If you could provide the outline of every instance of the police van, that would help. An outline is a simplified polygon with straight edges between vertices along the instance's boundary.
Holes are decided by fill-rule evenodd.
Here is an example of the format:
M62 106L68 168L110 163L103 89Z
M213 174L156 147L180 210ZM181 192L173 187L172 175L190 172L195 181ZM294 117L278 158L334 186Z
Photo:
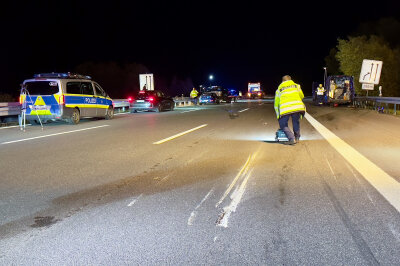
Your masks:
M81 117L103 117L106 119L112 119L114 115L114 110L112 100L99 84L92 80L91 77L77 74L67 73L46 73L42 74L36 74L33 79L28 79L23 82L20 97L20 103L28 121L38 123L38 115L41 121L46 122L50 120L65 120L73 124L78 124Z

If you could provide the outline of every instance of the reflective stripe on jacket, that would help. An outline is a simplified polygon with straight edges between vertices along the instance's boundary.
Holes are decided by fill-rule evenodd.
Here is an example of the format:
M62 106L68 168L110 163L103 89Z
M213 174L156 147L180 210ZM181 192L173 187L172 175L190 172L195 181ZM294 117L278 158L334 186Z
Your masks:
M325 90L324 87L318 87L317 90L317 95L324 95Z
M282 116L292 113L300 112L305 113L306 108L302 100L305 97L301 89L300 85L297 84L290 80L281 83L278 88L275 94L274 106L276 114L278 119Z

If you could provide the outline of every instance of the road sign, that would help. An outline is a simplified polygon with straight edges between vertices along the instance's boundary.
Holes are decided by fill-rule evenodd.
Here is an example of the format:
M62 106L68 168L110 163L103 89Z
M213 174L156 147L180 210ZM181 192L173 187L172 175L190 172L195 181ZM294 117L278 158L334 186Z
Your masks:
M154 79L153 74L139 74L140 91L141 90L145 90L143 89L150 90L154 90Z
M368 83L363 83L362 85L362 89L365 90L374 90L374 84Z
M359 82L362 83L368 83L377 85L379 83L382 67L383 61L372 60L364 59L363 62L361 70Z

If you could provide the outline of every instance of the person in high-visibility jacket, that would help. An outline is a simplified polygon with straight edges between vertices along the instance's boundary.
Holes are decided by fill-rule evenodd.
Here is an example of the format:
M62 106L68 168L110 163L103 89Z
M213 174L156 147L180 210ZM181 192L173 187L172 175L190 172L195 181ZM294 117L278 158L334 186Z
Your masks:
M325 92L325 88L321 85L323 84L319 84L319 87L317 89L317 101L319 105L322 105L323 104L323 100Z
M193 88L190 94L190 97L195 105L197 104L198 91L194 88Z
M282 82L279 86L275 94L274 106L275 110L279 123L280 128L284 131L289 141L288 144L292 145L299 142L300 136L300 119L305 113L306 109L304 104L302 100L305 97L301 89L300 85L292 81L290 75L286 75L282 78ZM292 119L294 133L288 128L288 123L290 116Z

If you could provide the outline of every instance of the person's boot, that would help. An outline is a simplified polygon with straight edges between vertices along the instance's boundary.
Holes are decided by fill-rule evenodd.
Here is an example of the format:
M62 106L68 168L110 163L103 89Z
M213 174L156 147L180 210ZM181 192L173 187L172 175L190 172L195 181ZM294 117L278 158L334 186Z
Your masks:
M290 140L284 144L288 145L295 145L296 143L295 139L291 139L293 140Z

